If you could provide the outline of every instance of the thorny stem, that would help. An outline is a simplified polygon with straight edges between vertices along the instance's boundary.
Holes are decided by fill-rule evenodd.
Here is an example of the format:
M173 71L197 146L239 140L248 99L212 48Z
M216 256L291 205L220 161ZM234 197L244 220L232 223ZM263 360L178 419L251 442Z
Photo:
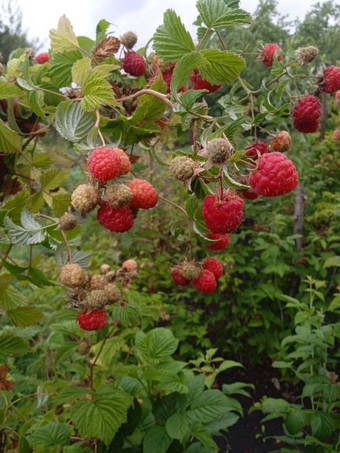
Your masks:
M189 250L189 255L190 259L192 259L193 253L193 249L191 233L191 220L187 213L181 206L174 202L164 197L159 195L159 199L160 199L165 202L170 204L181 211L185 216L187 221L188 233L188 246L187 250Z
M126 101L133 99L142 95L148 94L158 98L168 105L172 110L174 107L173 103L167 98L167 96L151 89L143 89L129 96L124 97L122 98L116 99L117 102L121 102Z

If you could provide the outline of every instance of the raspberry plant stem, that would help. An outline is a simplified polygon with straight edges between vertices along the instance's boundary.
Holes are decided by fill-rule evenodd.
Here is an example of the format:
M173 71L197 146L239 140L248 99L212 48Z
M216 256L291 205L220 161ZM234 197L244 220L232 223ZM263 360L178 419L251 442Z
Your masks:
M206 30L206 31L202 38L198 44L196 48L196 51L199 51L207 37L211 29L208 27Z
M96 122L94 126L97 130L99 136L102 142L102 145L105 146L106 146L106 143L104 138L99 128L100 120L101 118L99 109L97 109L96 112Z
M148 94L158 98L168 105L172 110L174 107L173 103L167 98L167 96L151 89L143 89L129 96L124 97L122 98L116 99L117 102L121 102L126 101L133 99L142 95Z

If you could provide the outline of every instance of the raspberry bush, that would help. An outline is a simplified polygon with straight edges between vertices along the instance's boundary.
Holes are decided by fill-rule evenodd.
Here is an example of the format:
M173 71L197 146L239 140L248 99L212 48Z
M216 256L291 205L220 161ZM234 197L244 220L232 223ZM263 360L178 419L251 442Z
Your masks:
M0 389L13 389L6 377L11 366L24 370L27 356L30 370L36 369L35 354L46 354L46 378L30 391L44 410L36 420L30 420L21 431L14 423L4 445L18 444L22 451L65 448L65 452L112 450L154 452L162 445L163 451L217 451L216 439L240 417L241 409L228 390L212 389L217 373L241 365L236 361L213 357L216 351L209 348L198 366L178 360L178 341L170 329L189 315L169 317L163 298L198 301L197 316L206 303L211 317L220 320L214 302L237 296L241 279L233 277L232 263L226 259L233 252L245 274L257 274L251 263L259 258L247 256L245 250L252 239L259 251L266 247L260 232L270 232L270 216L277 203L288 203L310 173L297 151L320 130L327 113L324 109L326 96L339 97L339 67L335 65L309 69L319 51L313 46L296 49L293 54L276 43L267 43L252 56L254 65L264 65L269 74L258 89L243 79L247 49L230 50L223 31L230 26L248 25L252 18L234 2L198 0L198 38L189 35L176 12L169 8L147 47L137 49L138 37L130 30L120 37L113 36L105 19L98 23L95 40L77 36L68 18L63 15L50 34L50 49L35 56L22 48L13 53L0 79L0 125L2 205L0 210L2 259L0 278L4 288L0 306L5 321L0 336L1 366ZM37 306L33 293L39 288L54 296L56 309ZM259 209L267 215L267 224L249 234L249 215ZM23 383L17 380L19 399L7 405L4 422L11 404L22 403ZM248 295L273 294L265 283ZM155 250L150 253L156 263L142 259L156 243ZM276 234L274 250L277 254L283 239ZM212 101L219 105L220 114L213 115ZM236 320L237 328L248 328L241 318ZM246 384L238 383L235 388L245 393ZM243 242L237 251L234 246L240 237ZM163 321L169 328L153 327ZM182 339L186 328L176 330ZM322 209L316 223L324 221ZM291 243L302 234L297 229ZM267 318L274 323L274 309ZM156 262L165 260L164 271ZM121 260L124 243L128 252ZM53 375L47 369L54 362Z

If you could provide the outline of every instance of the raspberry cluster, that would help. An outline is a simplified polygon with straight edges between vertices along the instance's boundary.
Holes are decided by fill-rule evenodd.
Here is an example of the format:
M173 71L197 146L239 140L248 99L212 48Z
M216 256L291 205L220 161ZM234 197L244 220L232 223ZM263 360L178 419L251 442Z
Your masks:
M90 155L88 159L88 168L92 178L96 181L94 185L86 184L80 184L74 191L71 198L72 205L77 210L83 213L88 213L95 209L98 205L100 206L97 212L97 219L99 223L109 230L113 232L123 233L131 229L134 224L134 220L138 209L149 209L154 207L158 200L158 194L155 188L147 181L135 178L129 182L122 180L120 177L128 174L131 170L131 163L128 156L122 149L106 147L102 146L95 149ZM114 180L113 184L108 185L107 182Z
M221 262L216 258L208 257L200 263L184 261L172 269L172 277L174 282L178 285L187 286L192 282L194 288L198 291L206 293L211 293L215 291L217 287L217 281L223 274L223 267Z
M127 286L131 279L137 275L137 264L133 258L125 261L121 267L113 271L109 265L104 263L101 267L101 273L95 274L90 272L86 273L82 267L76 263L68 263L63 266L60 271L60 280L62 284L68 288L68 296L69 306L79 310L78 319L79 326L84 330L97 330L106 327L107 323L107 316L106 307L116 303L123 305L126 303L122 294L122 290L119 286Z

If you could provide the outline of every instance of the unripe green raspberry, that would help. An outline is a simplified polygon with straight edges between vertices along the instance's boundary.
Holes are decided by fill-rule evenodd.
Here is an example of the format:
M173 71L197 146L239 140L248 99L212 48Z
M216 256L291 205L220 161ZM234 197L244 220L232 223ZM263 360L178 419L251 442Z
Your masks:
M132 49L136 43L138 38L137 39L137 35L134 32L130 31L125 33L124 33L121 39L122 44L128 49Z
M185 262L181 264L180 263L179 270L180 274L187 280L191 281L192 280L196 280L199 276L201 272L200 268L199 268L192 262Z
M207 143L206 149L208 158L212 164L222 164L226 162L231 157L233 150L232 145L226 140L222 138L215 138Z
M131 201L133 196L131 189L127 185L123 184L114 184L107 187L105 191L104 199L108 202L112 209L128 205Z
M302 65L307 65L307 64L312 62L317 56L319 52L318 48L314 46L308 46L301 48L297 49L296 53L298 54L298 58Z
M79 211L84 213L88 213L92 211L96 207L100 200L99 192L97 188L93 186L84 184L80 184L73 192L71 198L71 202L74 208Z
M64 213L59 219L58 224L58 228L63 231L69 231L73 229L78 224L77 219L75 215L70 213Z
M108 298L105 293L104 290L93 290L88 293L87 298L87 303L88 307L92 310L96 310L104 308L105 306L108 302Z
M68 263L61 268L60 275L59 275L61 283L63 284L70 287L78 287L82 285L84 283L85 279L85 275L84 271L80 265L76 263Z
M120 290L118 289L116 285L112 283L107 283L109 284L105 285L103 290L105 295L106 296L109 303L113 303L119 300L120 300L121 296Z
M196 164L194 160L188 157L184 156L177 156L171 160L170 165L170 171L176 179L177 179L183 182L187 180L193 176L195 168L196 168Z
M89 343L85 341L81 341L79 344L78 349L78 353L82 355L85 355L90 351L91 347Z

